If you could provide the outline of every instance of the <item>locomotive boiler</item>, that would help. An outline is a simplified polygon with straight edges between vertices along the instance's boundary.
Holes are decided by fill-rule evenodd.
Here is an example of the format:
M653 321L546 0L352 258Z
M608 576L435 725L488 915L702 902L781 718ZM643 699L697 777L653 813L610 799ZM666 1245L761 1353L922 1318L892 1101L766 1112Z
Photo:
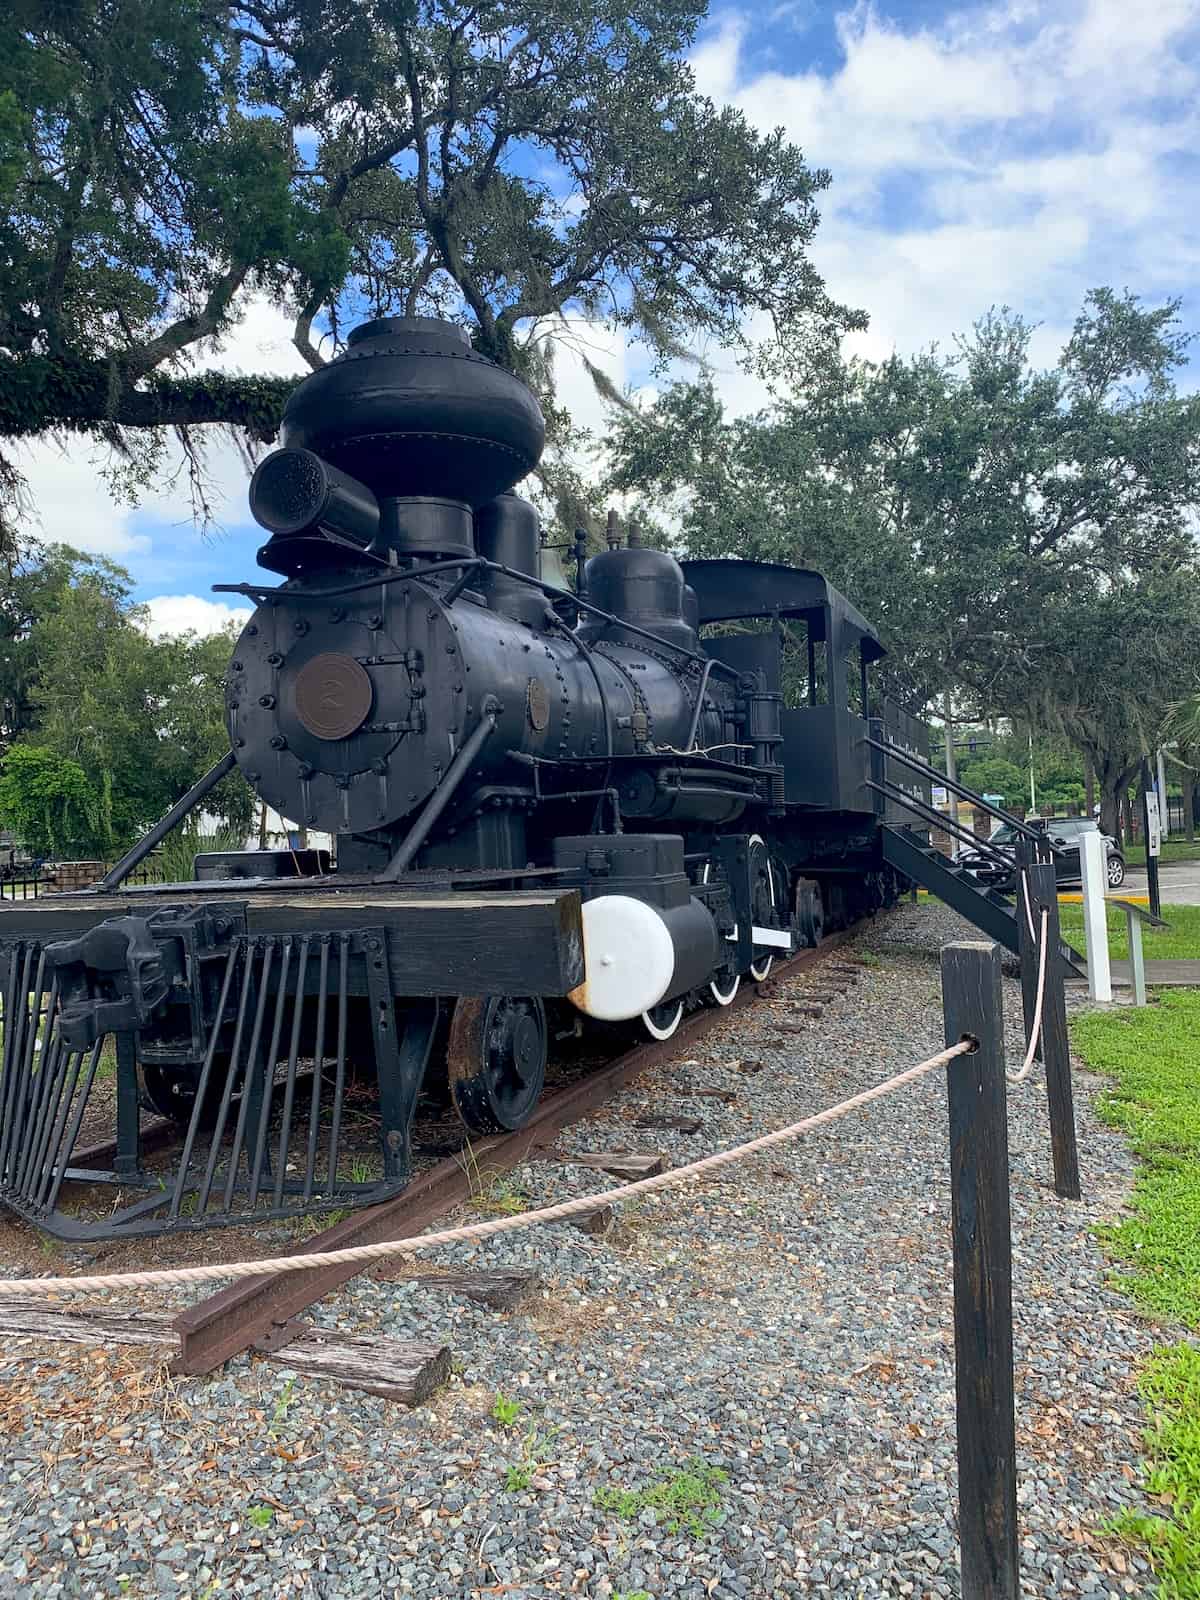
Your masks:
M431 318L380 318L354 330L337 360L301 381L286 405L279 447L253 473L249 505L269 535L258 561L278 582L224 586L256 603L231 658L226 691L230 753L93 891L57 897L0 924L5 1023L0 1085L0 1201L65 1237L161 1232L377 1199L408 1181L412 1119L421 1094L442 1095L477 1133L520 1127L541 1095L550 1040L596 1024L669 1037L690 1005L729 1005L744 977L764 978L776 958L895 898L904 880L880 847L889 783L871 733L870 666L884 653L871 626L816 573L736 560L685 562L630 540L583 561L574 591L543 578L537 512L512 489L536 467L544 443L544 418L526 385L473 350L463 329ZM261 798L295 823L333 836L333 861L312 850L201 854L190 883L128 888L136 864L236 766ZM112 1082L117 1208L82 1221L59 1204L82 1124ZM380 1155L377 1173L348 1173L343 1132L348 1086L365 1078L373 1092ZM167 1176L145 1160L144 1119L151 1108L178 1124L182 1148Z

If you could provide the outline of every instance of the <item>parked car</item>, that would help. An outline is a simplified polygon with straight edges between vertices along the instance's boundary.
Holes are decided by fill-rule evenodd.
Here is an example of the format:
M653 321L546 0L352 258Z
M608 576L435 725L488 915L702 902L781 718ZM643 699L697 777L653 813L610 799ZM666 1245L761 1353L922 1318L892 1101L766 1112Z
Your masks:
M1030 826L1045 830L1059 853L1055 860L1057 882L1063 884L1081 883L1082 875L1080 840L1084 832L1099 832L1094 820L1083 817L1063 817L1031 821ZM958 863L967 868L980 883L1008 892L1015 888L1015 869L1000 862L983 850L967 848L959 853ZM1119 888L1125 877L1125 861L1117 841L1109 835L1101 835L1105 844L1107 865L1106 874L1108 888ZM1001 824L988 839L988 847L1012 860L1017 833L1010 825Z

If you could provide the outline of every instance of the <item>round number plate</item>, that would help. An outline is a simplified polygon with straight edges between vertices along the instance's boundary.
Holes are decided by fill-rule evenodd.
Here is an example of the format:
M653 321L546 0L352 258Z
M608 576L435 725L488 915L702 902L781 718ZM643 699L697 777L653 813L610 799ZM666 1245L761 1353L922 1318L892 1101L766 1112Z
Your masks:
M361 664L345 653L328 652L312 657L297 674L294 687L296 715L307 730L318 738L330 741L345 739L357 731L370 711L373 695L371 679Z

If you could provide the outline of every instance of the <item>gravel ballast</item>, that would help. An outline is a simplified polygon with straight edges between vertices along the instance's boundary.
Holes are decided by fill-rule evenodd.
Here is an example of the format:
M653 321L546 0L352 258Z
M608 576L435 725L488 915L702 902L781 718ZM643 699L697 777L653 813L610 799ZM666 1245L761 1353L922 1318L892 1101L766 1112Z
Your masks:
M323 1325L451 1345L455 1375L430 1403L412 1411L245 1356L211 1379L171 1381L155 1353L14 1342L0 1351L0 1595L297 1596L716 1597L958 1595L945 1079L937 1072L848 1119L722 1173L713 1181L628 1205L604 1238L561 1224L442 1252L420 1264L534 1269L542 1279L538 1298L506 1315L414 1282L358 1279L309 1314ZM1053 1196L1044 1087L1037 1073L1009 1090L1022 1576L1027 1595L1117 1597L1151 1591L1146 1564L1103 1534L1103 1523L1137 1496L1141 1412L1132 1377L1156 1334L1113 1289L1092 1229L1119 1211L1133 1174L1125 1143L1090 1112L1098 1081L1076 1072L1083 1204ZM889 913L857 940L881 959L800 1031L779 1031L790 1000L830 989L823 971L787 982L774 1003L747 1008L564 1135L546 1156L496 1182L492 1201L533 1204L606 1186L570 1155L621 1149L663 1153L672 1165L776 1127L858 1091L942 1047L937 945L972 933L945 908L923 903ZM1005 980L1007 1047L1014 1067L1023 1053L1019 986ZM697 1134L637 1125L662 1111L702 1118ZM700 1484L710 1504L679 1507Z

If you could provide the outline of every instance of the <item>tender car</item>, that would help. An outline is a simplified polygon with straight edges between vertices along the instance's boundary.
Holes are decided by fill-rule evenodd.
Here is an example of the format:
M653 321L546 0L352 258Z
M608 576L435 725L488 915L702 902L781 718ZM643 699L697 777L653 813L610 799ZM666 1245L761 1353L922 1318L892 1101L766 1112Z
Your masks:
M1097 824L1092 819L1081 817L1064 817L1032 821L1029 825L1046 831L1059 853L1055 861L1057 882L1067 884L1081 882L1081 836L1086 832L1098 832ZM981 850L967 847L958 856L958 863L969 870L980 883L1008 892L1015 888L1015 869L1011 866L1006 866ZM1108 888L1119 888L1125 877L1125 861L1117 841L1112 836L1102 835L1106 850ZM1003 824L989 837L988 845L1005 857L1012 859L1017 835L1011 825Z

